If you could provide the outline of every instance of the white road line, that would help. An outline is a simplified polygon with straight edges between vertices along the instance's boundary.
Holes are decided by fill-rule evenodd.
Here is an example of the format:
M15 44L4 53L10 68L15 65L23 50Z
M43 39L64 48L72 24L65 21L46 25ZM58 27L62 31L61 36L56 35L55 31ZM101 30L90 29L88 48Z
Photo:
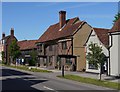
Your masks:
M55 92L59 92L55 90L46 86L42 86L48 90L54 91Z
M49 90L55 90L46 86L42 86L45 88Z

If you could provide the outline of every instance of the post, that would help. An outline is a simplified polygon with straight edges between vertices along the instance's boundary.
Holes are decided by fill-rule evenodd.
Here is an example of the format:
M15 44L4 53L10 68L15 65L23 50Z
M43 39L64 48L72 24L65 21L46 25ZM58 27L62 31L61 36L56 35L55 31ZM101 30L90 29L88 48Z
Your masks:
M62 77L64 77L64 65L62 65Z
M101 81L102 69L102 64L100 64L100 79L99 80Z

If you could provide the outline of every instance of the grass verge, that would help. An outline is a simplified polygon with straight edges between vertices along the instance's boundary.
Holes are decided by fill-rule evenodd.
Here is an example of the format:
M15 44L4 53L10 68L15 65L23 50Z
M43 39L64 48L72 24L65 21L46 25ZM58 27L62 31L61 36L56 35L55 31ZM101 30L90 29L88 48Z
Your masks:
M29 71L36 72L41 72L48 73L52 73L52 71L45 70L34 68L30 68L30 70L28 66L15 66L3 65L4 66L5 66L18 69Z
M96 79L88 78L75 75L65 75L64 77L60 76L58 76L56 77L63 78L76 81L84 83L94 84L94 85L106 87L115 89L120 90L120 83L111 82L102 80L101 81Z

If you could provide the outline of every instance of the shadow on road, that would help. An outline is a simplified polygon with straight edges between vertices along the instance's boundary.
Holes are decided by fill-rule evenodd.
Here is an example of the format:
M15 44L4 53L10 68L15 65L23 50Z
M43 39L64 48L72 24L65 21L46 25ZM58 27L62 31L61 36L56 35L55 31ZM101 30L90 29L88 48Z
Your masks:
M2 85L2 92L14 92L12 91L16 92L20 92L18 91L25 92L23 91L28 92L43 92L45 91L38 90L32 87L32 85L39 84L37 83L42 83L47 81L49 80L41 79L36 79L35 77L31 76L31 74L26 73L15 70L9 69L2 69L2 78L3 76ZM16 77L17 76L19 77Z
M10 69L2 69L2 76L10 76L17 75L21 76L26 75L32 75L27 73L26 73L14 70Z

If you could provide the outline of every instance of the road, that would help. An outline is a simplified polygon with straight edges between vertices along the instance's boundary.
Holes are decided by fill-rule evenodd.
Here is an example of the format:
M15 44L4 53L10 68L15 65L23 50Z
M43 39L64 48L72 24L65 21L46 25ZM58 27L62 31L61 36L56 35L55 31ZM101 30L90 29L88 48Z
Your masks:
M111 89L103 87L93 85L89 84L81 83L65 79L62 79L55 77L57 74L58 73L53 74L55 73L37 73L31 72L15 69L10 68L6 67L2 67L1 69L0 67L0 73L2 70L2 76L0 78L0 83L2 80L2 91L16 91L14 92L22 91L20 92L25 91L25 92L27 91L32 92L36 91L41 92L51 91L52 92L64 92L69 91L73 92L77 91L80 92L80 90L88 91L88 90L92 92L96 92L96 90L103 90L110 92L110 89L111 91L112 92L114 91Z

